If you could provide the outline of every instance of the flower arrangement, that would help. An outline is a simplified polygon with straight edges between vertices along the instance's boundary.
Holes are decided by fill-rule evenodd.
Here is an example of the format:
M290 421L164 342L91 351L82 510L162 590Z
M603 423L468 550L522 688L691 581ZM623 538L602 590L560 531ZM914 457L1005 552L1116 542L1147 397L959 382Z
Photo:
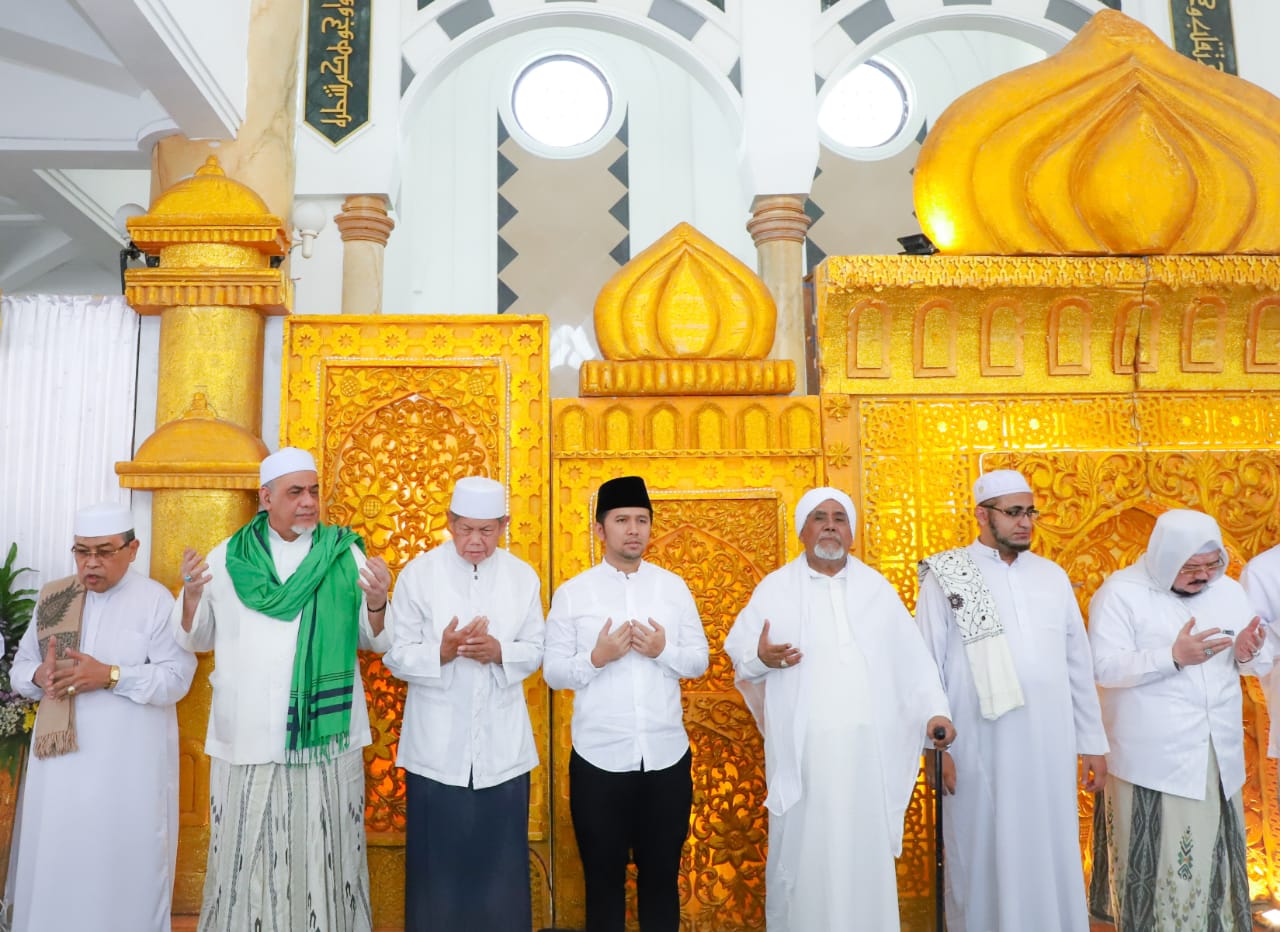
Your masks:
M33 570L26 567L16 567L17 543L10 546L5 562L0 567L0 633L4 640L4 651L0 658L0 738L22 736L30 732L34 724L36 703L11 690L10 671L20 640L30 624L36 604L35 600L36 590L19 588L18 577Z

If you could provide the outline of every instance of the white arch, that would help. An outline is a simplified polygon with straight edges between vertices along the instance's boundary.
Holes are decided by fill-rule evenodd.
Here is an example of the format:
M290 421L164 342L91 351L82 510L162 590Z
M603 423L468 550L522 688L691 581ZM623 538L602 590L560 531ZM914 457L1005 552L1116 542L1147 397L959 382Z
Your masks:
M720 68L705 57L696 45L675 35L651 20L625 11L602 8L597 10L540 8L534 11L498 15L470 29L436 53L422 51L423 43L414 40L419 31L408 36L402 44L402 53L416 76L401 98L400 107L401 118L412 111L420 99L432 91L463 62L480 51L507 38L545 28L568 26L610 33L636 42L672 61L697 81L707 92L730 126L740 126L742 118L742 100L740 94ZM721 28L709 21L703 28ZM431 28L429 20L421 28Z

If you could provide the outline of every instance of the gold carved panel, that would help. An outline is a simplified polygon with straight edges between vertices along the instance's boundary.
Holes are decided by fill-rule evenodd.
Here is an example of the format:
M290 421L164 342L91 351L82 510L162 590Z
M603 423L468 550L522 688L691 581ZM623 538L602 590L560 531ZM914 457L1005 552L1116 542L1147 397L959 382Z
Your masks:
M1067 258L851 256L826 259L815 274L821 391L834 394L1022 393L1043 394L1145 390L1272 389L1280 372L1280 256L1222 256L1071 259Z
M369 554L384 557L395 575L415 555L447 541L445 515L454 480L466 475L488 475L506 485L512 519L504 546L549 578L548 472L547 323L543 317L400 316L291 317L285 321L282 426L284 442L316 451L326 520L351 526L365 538ZM403 836L405 823L403 774L394 764L405 686L389 674L376 655L361 656L374 742L366 749L367 817L375 927L402 923L404 873ZM550 797L547 767L532 773L529 833L535 918L544 926L551 918L549 871ZM548 760L550 711L548 692L538 676L525 687L541 759Z
M764 929L764 862L768 845L762 741L735 687L730 663L720 648L730 626L760 578L800 551L789 514L799 496L822 480L816 398L669 398L616 402L608 399L558 400L554 403L555 457L553 467L556 529L553 574L557 585L601 559L590 526L596 489L606 479L631 473L646 477L654 502L656 520L647 559L683 576L696 599L711 649L708 673L683 685L685 721L694 749L694 805L681 873L682 929L704 932ZM582 875L568 807L567 765L571 744L572 693L553 694L553 847L557 925L580 928L584 918ZM634 897L629 895L629 928L635 928Z

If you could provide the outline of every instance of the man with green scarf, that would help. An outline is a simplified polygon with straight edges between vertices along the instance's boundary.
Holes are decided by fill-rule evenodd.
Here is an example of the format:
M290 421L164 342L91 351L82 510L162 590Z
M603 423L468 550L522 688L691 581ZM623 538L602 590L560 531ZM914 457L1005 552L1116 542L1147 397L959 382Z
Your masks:
M307 451L286 447L262 460L259 514L205 557L188 547L182 563L183 587L171 617L177 641L192 650L214 650L211 711L205 750L211 759L208 863L199 928L203 932L240 932L247 929L316 929L322 932L369 932L372 925L364 828L363 748L371 739L363 686L358 671L357 648L383 652L391 641L384 628L390 573L382 558L364 558L364 541L350 529L319 523L319 489L315 461Z

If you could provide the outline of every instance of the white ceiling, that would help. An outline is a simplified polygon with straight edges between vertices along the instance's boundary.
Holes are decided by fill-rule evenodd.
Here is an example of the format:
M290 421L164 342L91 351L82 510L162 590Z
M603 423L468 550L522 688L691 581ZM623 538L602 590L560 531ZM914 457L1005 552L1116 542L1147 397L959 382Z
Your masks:
M52 274L87 291L119 291L118 266L122 238L114 229L113 215L125 202L148 203L151 154L157 139L179 132L193 138L230 137L241 122L244 104L244 63L248 0L219 0L217 16L193 22L189 0L0 0L0 188L0 293L36 290Z

